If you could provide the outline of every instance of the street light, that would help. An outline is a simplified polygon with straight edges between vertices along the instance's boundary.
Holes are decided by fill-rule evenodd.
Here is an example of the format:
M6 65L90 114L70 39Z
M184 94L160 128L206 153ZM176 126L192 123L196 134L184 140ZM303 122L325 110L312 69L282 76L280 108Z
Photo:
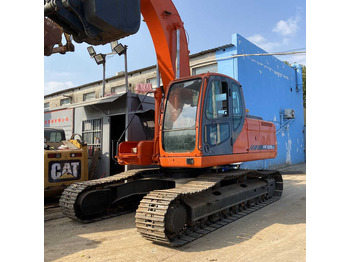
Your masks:
M103 64L105 64L106 60L105 59L106 55L104 54L100 54L102 53L95 55L94 57L95 61L98 65Z
M111 47L111 51L114 52L114 48L118 45L118 41L116 40L114 41L113 41L110 43Z
M118 44L113 48L114 50L119 56L125 53L126 53L127 48L126 44L125 46L120 43Z
M94 58L97 65L103 64L103 78L102 93L102 97L104 97L105 93L105 74L106 54L97 54L92 46L88 46L87 49L89 54L91 58Z
M96 53L93 47L92 46L88 46L87 49L91 57L93 57L97 54Z
M128 80L127 61L127 46L120 43L115 46L112 49L120 56L124 54L125 66L125 79L126 91L126 95L125 122L125 128L128 128L129 124L129 115L128 111L129 107L129 96ZM125 141L128 141L128 131L126 131L125 134ZM126 164L125 169L126 172L128 170L128 166Z

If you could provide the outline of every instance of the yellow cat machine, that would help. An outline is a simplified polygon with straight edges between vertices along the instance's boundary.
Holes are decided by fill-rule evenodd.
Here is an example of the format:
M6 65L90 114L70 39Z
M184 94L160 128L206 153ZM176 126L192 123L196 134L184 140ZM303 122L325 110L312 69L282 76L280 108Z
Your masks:
M76 140L72 139L78 134L73 134L70 140L66 140L65 133L63 129L49 128L44 128L44 197L52 197L60 194L66 187L75 182L85 181L88 180L88 166L87 145L81 141L81 138Z

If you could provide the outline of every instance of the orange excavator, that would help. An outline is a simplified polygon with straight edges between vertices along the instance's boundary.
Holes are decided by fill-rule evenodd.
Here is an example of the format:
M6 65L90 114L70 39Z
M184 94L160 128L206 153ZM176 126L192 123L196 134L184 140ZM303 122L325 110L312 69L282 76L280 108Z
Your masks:
M155 47L160 75L163 82L163 87L158 87L154 92L155 102L154 139L143 141L129 141L120 143L117 157L119 164L144 166L144 169L131 170L101 179L75 183L66 188L60 200L60 206L63 213L74 220L82 222L91 222L122 214L136 208L136 227L143 237L154 242L174 246L182 246L277 200L281 197L283 189L282 175L276 170L252 170L236 169L233 163L273 158L277 155L276 129L274 124L246 114L242 87L240 83L225 75L212 73L190 76L189 54L183 22L171 0L125 0L93 1L45 0L45 15L58 25L77 42L86 42L94 45L103 44L134 34L139 29L141 13L150 31ZM160 167L156 168L146 168L151 165Z

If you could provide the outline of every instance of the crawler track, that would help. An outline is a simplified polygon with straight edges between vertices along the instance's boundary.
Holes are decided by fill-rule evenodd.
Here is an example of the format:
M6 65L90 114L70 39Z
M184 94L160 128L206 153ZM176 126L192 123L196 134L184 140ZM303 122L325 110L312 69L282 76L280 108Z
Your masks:
M151 241L172 246L182 246L240 218L278 200L282 194L283 188L283 184L282 177L279 172L273 171L265 171L261 172L253 171L238 170L220 174L210 173L201 175L194 180L188 183L172 189L152 191L142 199L136 213L136 224L138 232L145 238ZM167 225L168 221L167 216L178 204L195 195L218 187L222 181L227 180L239 179L245 177L267 179L273 179L275 183L273 194L266 192L252 198L233 204L228 208L219 211L214 214L208 214L207 217L194 221L188 221L179 232L174 233L167 230Z
M79 182L72 184L64 190L61 197L59 201L59 205L63 214L68 217L76 221L85 223L89 223L101 220L120 215L133 211L135 209L131 209L126 206L121 206L108 210L104 215L92 218L84 218L79 214L79 210L76 208L76 204L80 195L85 192L100 188L107 187L111 185L116 185L121 184L135 180L145 176L155 176L159 174L159 169L140 169L136 170L131 170L112 176L100 179L93 180L89 181Z

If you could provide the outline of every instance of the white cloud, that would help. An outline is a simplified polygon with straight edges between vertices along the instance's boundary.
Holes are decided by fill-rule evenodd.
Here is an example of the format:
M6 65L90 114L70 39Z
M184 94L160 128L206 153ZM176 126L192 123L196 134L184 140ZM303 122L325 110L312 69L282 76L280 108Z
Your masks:
M269 41L261 35L259 34L255 34L255 35L248 37L247 38L247 39L266 51L271 53L276 52L280 52L281 50L280 49L285 47L290 43L290 39L286 38L282 39L282 41L280 42L271 42ZM292 64L295 62L304 65L306 65L306 55L304 54L299 54L297 55L296 55L277 56L277 58L283 61L287 61L291 63Z
M255 44L259 47L268 52L272 52L278 50L279 47L280 49L281 43L279 42L273 42L269 41L261 35L260 34L256 34L254 35L247 38L247 39Z
M286 20L282 20L278 21L274 28L273 27L273 32L276 32L284 36L288 36L293 35L297 32L298 28L299 28L298 25L299 18L297 17L293 18L293 17Z
M306 55L304 54L299 54L301 55L296 55L286 56L288 57L283 60L285 60L292 64L295 63L295 62L306 66Z
M256 44L260 44L264 42L266 42L266 40L263 36L259 34L255 34L255 35L248 37L248 40L255 43Z
M74 84L70 81L63 82L53 81L48 81L50 82L45 82L44 87L44 93L45 95L49 94L66 89L73 87L74 87Z

